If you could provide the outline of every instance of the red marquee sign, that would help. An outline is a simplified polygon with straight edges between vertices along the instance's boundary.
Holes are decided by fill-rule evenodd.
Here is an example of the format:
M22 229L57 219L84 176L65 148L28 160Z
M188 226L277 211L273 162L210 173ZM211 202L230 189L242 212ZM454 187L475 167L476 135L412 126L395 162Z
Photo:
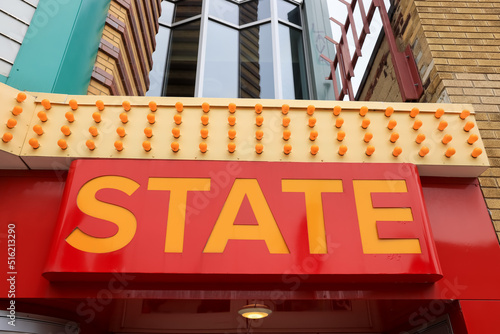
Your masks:
M50 280L101 280L116 272L136 274L136 280L182 282L225 282L280 282L290 275L307 275L309 282L434 282L442 277L429 225L416 166L409 164L293 163L275 162L100 160L80 160L74 162L69 173L52 250L44 276Z

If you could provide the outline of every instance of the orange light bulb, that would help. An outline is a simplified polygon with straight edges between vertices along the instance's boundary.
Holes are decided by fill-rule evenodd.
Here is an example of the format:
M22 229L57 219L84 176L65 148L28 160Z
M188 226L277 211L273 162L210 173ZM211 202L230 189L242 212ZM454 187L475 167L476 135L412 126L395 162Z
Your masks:
M156 112L157 110L157 103L153 101L150 101L148 105L150 109L152 112Z
M464 127L464 131L468 132L469 131L474 127L474 123L471 121L469 121L469 123L468 121Z
M312 145L310 149L310 153L313 155L316 155L319 151L319 146L317 145Z
M234 126L236 122L236 117L231 115L231 116L228 117L228 123L230 126Z
M34 125L33 130L36 134L40 136L43 135L44 132L42 127L39 125Z
M176 102L175 104L175 108L177 112L182 112L183 110L183 103L179 102Z
M336 126L337 128L341 128L344 122L344 119L340 117L336 119Z
M369 132L365 133L364 137L364 141L367 143L373 138L373 134Z
M440 121L440 122L438 126L438 130L443 131L448 125L449 124L445 121L444 120Z
M121 141L115 141L114 144L116 150L118 151L122 151L124 147L123 146L123 142Z
M289 140L291 135L291 131L289 130L284 130L283 133L283 139L287 141L288 140Z
M439 119L440 118L442 117L445 111L443 110L445 109L439 108L438 108L435 113L435 117Z
M119 136L123 138L124 137L126 136L126 132L124 128L122 127L118 127L116 131Z
M310 117L311 116L313 115L315 110L315 106L313 105L309 105L307 108L307 113Z
M26 93L22 92L20 92L18 93L16 98L17 102L21 103L22 102L27 98Z
M447 144L452 140L452 136L449 134L447 134L443 136L442 142L443 144Z
M391 134L390 139L391 142L394 143L399 139L399 134L395 132Z
M410 113L410 117L415 118L419 113L419 109L415 107L411 109Z
M375 151L375 147L370 145L371 146L368 146L365 152L367 156L371 156L374 152Z
M43 111L41 111L37 113L38 118L43 122L46 122L48 119L46 113Z
M75 118L74 119L74 114L70 111L69 111L65 113L65 116L69 123L70 121L70 123L74 122Z
M19 106L14 106L12 112L13 115L16 116L17 116L23 112L23 108Z
M202 108L203 112L208 113L210 110L210 106L207 102L203 102L205 103L202 103Z
M151 142L149 141L144 141L142 144L144 150L147 152L151 151Z
M283 117L282 122L283 127L288 127L290 123L290 118L288 117Z
M256 119L256 124L257 126L261 126L262 125L264 120L263 116L257 116Z
M202 124L206 126L207 124L208 126L209 121L209 117L207 115L203 115L202 114L201 119Z
M144 133L147 138L151 138L153 135L153 131L150 127L146 127L144 130Z
M468 139L468 141L467 139L468 144L472 144L478 140L480 138L475 134L471 134Z
M92 115L93 118L96 123L100 123L101 121L101 114L98 112L94 112Z
M38 149L40 146L39 141L35 138L31 138L29 141L30 147L31 145L33 149Z
M66 150L68 146L66 140L64 139L59 139L57 143L59 147L63 150Z
M473 158L477 158L478 156L482 154L482 149L480 148L474 148L471 155Z
M342 156L346 153L348 149L347 146L343 145L342 145L339 147L338 154Z
M285 144L284 147L284 151L283 149L284 154L288 155L289 154L291 153L292 147L290 144Z
M89 150L93 151L96 147L94 141L89 139L89 140L86 141L86 146L87 146Z
M45 110L50 110L51 108L51 104L49 100L47 99L43 99L41 102L41 103Z
M312 141L314 141L318 136L318 132L314 130L310 132L309 140L310 139Z
M423 157L429 153L429 148L425 146L423 146L419 151L419 156Z
M70 107L73 111L78 109L78 104L76 100L75 99L71 99L69 102L69 105Z
M201 137L204 139L206 139L208 137L208 133L209 133L208 129L204 128L200 130Z
M394 155L392 156L398 157L402 152L402 148L398 146L399 147L395 147L392 153Z
M339 106L337 105L336 106L335 105L333 109L333 113L335 116L339 116L342 110L343 109Z
M155 122L155 114L151 113L147 115L147 119L150 124L154 124Z
M236 109L236 104L234 103L229 103L228 108L229 112L231 113L235 113Z
M389 130L393 130L397 124L397 121L395 120L390 120L387 127L388 127Z
M255 145L255 150L257 154L261 154L263 151L263 145L259 143Z
M339 131L337 134L337 140L339 141L343 141L346 135L344 131Z
M289 109L290 108L288 104L283 104L282 107L282 114L286 115L287 113L288 115Z
M175 114L174 117L174 121L176 125L180 125L182 122L182 116L178 114ZM208 115L207 118L208 120Z
M203 142L199 144L199 148L202 153L206 153L208 145L204 142Z
M363 119L361 127L364 129L367 129L370 124L370 120L368 119Z
M468 110L463 110L459 116L462 120L466 120L464 119L466 118L470 115L470 111Z
M390 117L394 112L394 108L390 106L388 107L387 107L385 111L385 115L386 117Z
M180 129L178 128L173 128L172 131L172 135L173 133L174 138L179 138L180 136Z
M418 130L423 124L423 122L422 121L417 119L417 121L416 119L413 125L413 129L415 130Z
M94 137L96 137L98 135L98 131L96 127L95 126L91 126L89 129L89 133Z
M262 104L256 104L255 107L255 112L258 114L262 113L263 108Z
M2 138L3 142L7 143L11 141L13 139L13 135L11 133L7 132L2 136Z
M236 131L233 129L232 129L228 131L228 135L229 139L233 140L234 138L235 140L236 135Z
M314 127L316 123L316 118L314 117L310 117L308 121L309 128L310 127Z
M179 150L180 145L179 144L178 142L172 142L171 144L171 148L173 152L178 152Z
M67 136L71 135L71 131L69 127L65 125L63 126L62 126L60 130L61 130L62 133L66 136Z
M234 142L230 142L228 145L228 150L230 153L234 153L234 152L236 148L236 144Z
M449 158L455 154L456 152L455 148L451 147L450 147L446 150L445 155L448 159Z
M261 140L263 138L264 132L261 130L257 130L255 135L257 140Z
M120 119L123 124L126 124L128 121L128 115L125 113L121 113L119 116Z
M14 128L17 124L17 120L13 118L12 118L8 119L8 120L6 124L6 126L10 129Z
M97 100L96 103L96 107L97 107L99 111L103 111L105 107L104 104L105 103L101 100Z
M418 134L416 138L416 142L419 144L422 143L425 139L426 138L424 134Z
M131 105L129 101L123 101L122 106L124 110L128 112L129 111L131 110Z
M364 106L363 105L360 109L360 113L359 111L360 116L364 117L367 113L368 111L368 107Z

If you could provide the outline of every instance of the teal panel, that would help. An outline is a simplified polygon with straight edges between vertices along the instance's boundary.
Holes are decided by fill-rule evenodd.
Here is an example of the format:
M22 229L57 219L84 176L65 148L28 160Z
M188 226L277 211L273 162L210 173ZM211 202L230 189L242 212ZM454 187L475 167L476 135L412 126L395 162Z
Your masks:
M7 82L11 86L21 90L73 94L86 94L104 25L107 12L109 8L110 0L40 0L38 7L34 15Z
M23 90L43 92L52 92L63 59L70 39L81 4L83 0L40 0L11 71L8 79L7 84L18 89Z
M90 82L91 76L96 59L99 45L101 38L110 4L110 0L84 0L81 5L72 34L71 39L68 44L53 90L54 93L78 94L87 94L87 89Z
M7 79L8 78L2 75L0 75L0 83L6 83Z

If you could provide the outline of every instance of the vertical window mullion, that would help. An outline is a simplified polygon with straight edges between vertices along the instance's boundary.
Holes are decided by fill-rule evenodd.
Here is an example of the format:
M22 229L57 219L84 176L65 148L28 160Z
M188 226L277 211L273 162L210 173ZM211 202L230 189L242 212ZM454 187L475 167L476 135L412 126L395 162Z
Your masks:
M209 0L202 1L202 7L200 27L199 47L198 52L198 58L196 74L195 93L195 97L202 97L203 92L204 74L205 65L206 57L206 47L208 26Z
M273 67L274 81L275 95L275 99L282 99L283 95L281 79L281 68L280 64L279 33L278 10L277 0L271 0L271 28L272 34L273 56Z

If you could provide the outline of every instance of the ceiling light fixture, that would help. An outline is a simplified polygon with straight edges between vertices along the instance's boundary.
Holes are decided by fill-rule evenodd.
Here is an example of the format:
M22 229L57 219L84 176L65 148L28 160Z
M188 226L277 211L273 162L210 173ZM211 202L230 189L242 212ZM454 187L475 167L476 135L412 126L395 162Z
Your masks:
M251 304L245 306L238 311L239 314L244 317L248 319L261 319L266 317L272 313L272 310L267 306L263 304Z

